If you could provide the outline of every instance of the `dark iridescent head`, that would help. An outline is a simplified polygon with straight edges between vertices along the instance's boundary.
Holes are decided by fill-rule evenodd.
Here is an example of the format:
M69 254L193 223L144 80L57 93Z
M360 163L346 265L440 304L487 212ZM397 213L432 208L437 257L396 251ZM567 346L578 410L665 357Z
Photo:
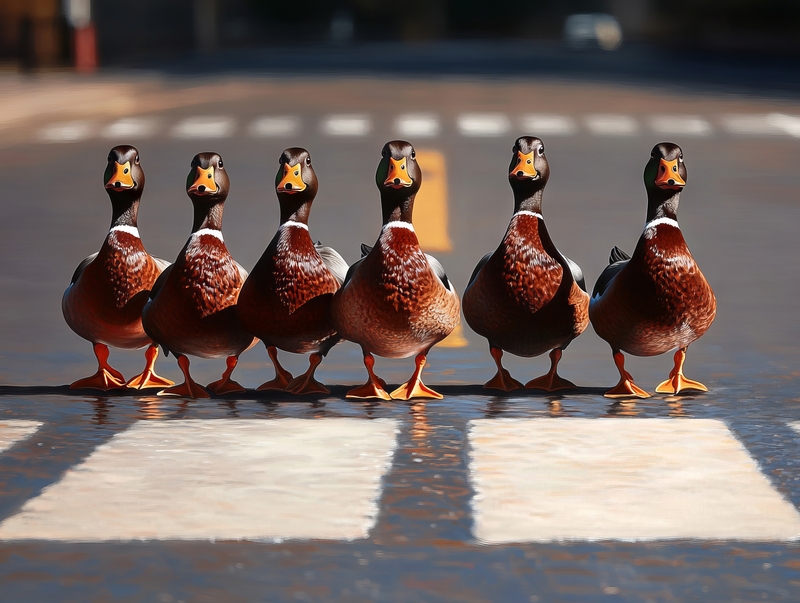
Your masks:
M644 174L645 185L649 192L658 189L666 191L671 195L680 190L686 185L687 173L682 150L678 145L668 142L663 142L653 146L650 159L645 167Z
M198 153L192 160L190 172L187 177L186 187L187 193L193 200L206 200L215 202L224 201L229 191L229 180L220 155L212 152Z
M139 152L135 147L127 145L119 145L110 150L107 160L107 166L104 173L104 185L107 191L112 198L118 193L133 192L139 197L144 189L145 181L144 173L140 165Z
M395 196L404 199L417 193L422 183L422 172L416 160L416 152L410 143L400 140L395 140L385 144L381 152L382 157L376 172L376 183L383 197L391 198Z
M540 138L529 136L524 136L517 139L512 149L512 156L509 168L509 180L512 190L524 192L543 188L549 178L549 166L544 151L544 144Z
M290 197L296 200L304 200L313 199L317 193L318 187L317 177L313 168L310 154L305 148L293 147L284 150L279 159L280 166L275 179L276 192L281 200L286 197Z

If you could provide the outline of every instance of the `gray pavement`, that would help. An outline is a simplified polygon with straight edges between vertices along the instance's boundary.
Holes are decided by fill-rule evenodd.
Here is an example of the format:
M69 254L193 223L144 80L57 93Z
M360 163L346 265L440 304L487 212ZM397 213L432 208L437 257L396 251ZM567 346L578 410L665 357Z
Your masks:
M305 601L794 601L800 599L800 565L794 524L800 503L798 396L796 299L800 244L796 238L800 102L787 98L690 93L653 87L543 79L286 78L230 77L213 86L197 79L119 78L92 80L90 96L108 92L108 105L48 106L5 125L0 154L2 197L0 292L0 424L15 431L0 459L0 539L0 600ZM431 353L426 381L446 394L436 403L350 403L342 397L348 386L364 381L359 349L346 342L334 348L317 373L334 393L316 401L252 392L239 397L192 403L137 395L93 396L69 393L62 385L94 371L90 345L71 333L60 315L60 297L76 264L100 245L108 227L109 205L100 180L109 147L124 142L138 145L147 179L138 225L149 252L171 260L187 238L191 219L183 185L190 158L202 149L221 152L232 181L224 222L225 241L238 262L251 268L277 227L277 203L271 185L281 149L299 144L311 150L321 187L310 219L311 234L355 261L360 242L372 243L381 225L373 173L384 141L405 136L438 165L440 185L429 199L427 246L439 257L460 292L478 259L498 243L511 213L511 194L505 175L512 141L521 133L542 135L551 167L543 213L556 244L582 266L591 287L614 244L631 251L644 221L645 197L640 175L654 143L669 139L683 146L689 178L678 216L689 245L717 295L720 310L713 328L689 350L686 373L710 386L707 395L612 403L600 394L617 380L608 346L589 329L564 354L562 374L582 387L559 397L524 392L490 397L479 387L494 371L485 343L468 329ZM363 532L325 532L335 517L325 506L304 513L307 533L293 532L289 494L308 492L309 503L338 501L330 466L300 462L313 456L301 436L264 460L284 469L279 487L241 463L260 450L257 439L223 460L215 443L181 431L224 422L292 419L327 422L332 438L345 418L394 421L395 437L358 457L374 489L353 489L338 524L362 526ZM518 421L522 435L549 418L557 420L553 444L577 455L570 418L629 421L666 420L669 434L688 421L715 432L681 440L642 437L638 445L614 428L584 441L598 452L597 472L566 480L546 496L563 511L544 523L551 526L603 508L610 521L591 520L601 534L560 532L555 541L530 528L537 495L523 486L549 483L542 468L523 462L539 452L495 432L490 439L500 450L480 448L473 436L507 419ZM202 486L205 498L145 496L131 521L113 517L115 481L126 477L150 483L158 471L136 461L138 452L156 464L179 462L183 451L196 460L185 466L188 477L207 461L219 471L229 467L230 499ZM272 376L263 346L244 354L236 376L249 389ZM627 361L637 383L651 391L672 367L666 356ZM177 461L129 438L145 436L162 425L180 442ZM721 532L679 531L704 516L688 513L723 501ZM763 502L765 518L788 513L770 537L747 532L758 523L742 516ZM508 368L521 381L545 372L547 358L528 360L506 356ZM492 510L520 522L493 536L480 519L493 495ZM411 362L378 360L377 371L392 384L410 375ZM142 353L112 351L111 363L127 376L141 369ZM192 371L201 383L218 378L222 363L195 360ZM643 489L642 466L675 480L648 493ZM511 472L498 490L480 459L491 452L494 464ZM719 446L743 446L716 470L710 457L717 436ZM85 98L87 82L53 80L38 85L74 88L74 98ZM40 95L21 82L12 105ZM178 378L173 358L159 359L160 373ZM283 354L291 371L303 371L305 358ZM263 491L249 498L240 492L250 477ZM198 492L206 476L225 491L218 474L199 472ZM664 529L632 535L621 528L654 526ZM331 440L331 461L350 457ZM83 523L96 529L91 538L74 535ZM559 496L587 503L563 508ZM250 533L230 527L245 517ZM627 506L646 506L650 496L654 515Z

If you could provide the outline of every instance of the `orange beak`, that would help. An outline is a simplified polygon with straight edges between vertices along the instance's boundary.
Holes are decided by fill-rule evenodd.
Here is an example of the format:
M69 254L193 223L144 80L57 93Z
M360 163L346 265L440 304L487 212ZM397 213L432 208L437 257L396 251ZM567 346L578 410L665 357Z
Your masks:
M408 175L406 167L406 158L404 158L397 160L390 158L390 162L388 175L383 184L397 189L412 186L413 182Z
M283 176L276 188L277 192L282 193L294 194L305 190L307 187L306 183L302 180L302 168L300 163L294 166L290 166L287 162L283 166Z
M210 195L216 193L218 190L214 177L214 167L212 166L207 169L197 166L197 175L195 181L187 192L202 195Z
M115 172L106 184L105 188L120 191L133 188L134 182L131 175L130 162L122 164L115 162Z
M685 186L685 182L679 173L678 166L678 159L668 161L662 158L659 163L658 172L655 183L659 187L665 189L679 189Z
M521 151L517 151L517 165L512 170L509 175L509 177L520 179L527 179L525 178L535 179L538 175L534 165L534 151L524 155Z

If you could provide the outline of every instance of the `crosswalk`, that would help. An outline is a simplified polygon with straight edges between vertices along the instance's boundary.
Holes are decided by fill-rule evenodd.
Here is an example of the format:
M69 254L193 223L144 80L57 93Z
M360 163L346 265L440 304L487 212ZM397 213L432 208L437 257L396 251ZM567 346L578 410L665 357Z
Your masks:
M436 137L453 132L468 138L493 138L524 133L545 137L587 134L594 136L627 137L648 133L666 136L706 137L716 134L751 137L772 137L779 136L800 138L800 116L780 113L754 114L726 114L712 118L695 115L651 115L637 116L611 113L576 115L533 113L514 116L499 112L465 112L450 120L429 112L409 112L388 121L394 134L412 139ZM316 131L324 136L355 139L366 137L378 129L376 120L367 113L326 115L318 118L306 118L296 115L265 115L247 121L224 115L201 115L186 117L170 124L164 116L132 116L105 123L95 120L76 120L48 124L37 132L37 140L42 143L72 143L97 138L112 140L121 138L142 139L163 136L179 139L196 139L209 140L245 136L255 138L285 138L304 132Z
M88 542L179 539L200 540L233 539L280 541L287 539L351 540L369 537L379 515L383 482L395 463L403 425L395 419L325 418L315 419L194 419L138 421L106 442L0 524L0 540L38 539ZM754 541L792 541L800 539L800 512L777 491L724 422L714 419L520 418L516 419L475 419L467 422L468 476L472 486L473 538L482 543L618 540L629 541L683 539ZM0 450L34 435L40 426L37 421L0 421ZM788 425L800 433L800 421Z

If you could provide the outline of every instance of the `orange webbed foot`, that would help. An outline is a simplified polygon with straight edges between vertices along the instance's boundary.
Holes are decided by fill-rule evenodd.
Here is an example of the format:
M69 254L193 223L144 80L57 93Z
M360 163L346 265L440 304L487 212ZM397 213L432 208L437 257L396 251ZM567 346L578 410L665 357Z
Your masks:
M620 380L616 386L606 392L604 396L610 398L628 398L632 397L645 398L649 398L650 394L635 385L631 376L624 368L624 356L619 350L613 350L614 361L620 375Z
M534 379L525 384L525 389L533 389L542 390L550 392L567 389L576 389L577 387L574 383L555 374L549 373Z
M178 364L184 375L185 380L183 384L176 385L158 392L157 396L172 396L194 398L210 398L210 394L193 380L189 372L189 361L187 357L183 355L177 355Z
M155 373L154 365L158 355L158 349L155 345L150 345L145 352L146 366L143 372L129 380L126 385L130 389L136 389L138 390L152 388L162 388L174 385L172 380L162 377Z
M308 370L302 375L291 381L286 387L286 391L297 395L310 394L329 394L330 390L314 378L315 372L322 360L322 355L318 353L312 353L309 358L310 365Z
M89 377L77 380L70 385L70 389L96 389L104 391L125 387L125 378L121 373L108 364L109 350L105 344L95 343L92 347L98 363L98 369L96 373Z
M226 360L226 369L220 379L207 385L206 388L213 393L217 395L236 393L242 393L246 391L239 383L231 379L231 375L238 363L238 356L229 356Z
M255 389L258 391L279 390L284 391L293 379L292 374L281 366L277 357L277 348L273 346L267 346L268 354L274 365L276 375L275 378L262 384Z
M497 366L497 372L494 377L485 383L483 387L486 389L495 389L507 392L522 388L523 384L512 377L509 372L502 365L502 359L503 351L499 348L494 347L490 345L490 352Z
M686 378L683 374L683 367L686 355L686 348L682 348L677 351L674 356L674 366L669 375L669 378L657 386L656 392L660 393L677 394L687 390L703 392L707 392L708 388L700 382Z
M353 389L347 392L346 398L351 399L379 399L388 401L392 399L392 398L380 384L376 382L370 381L359 387Z
M391 393L392 399L407 400L414 398L443 399L443 395L424 385L421 379L421 374L426 362L426 354L422 353L417 355L415 359L415 370L410 379Z

